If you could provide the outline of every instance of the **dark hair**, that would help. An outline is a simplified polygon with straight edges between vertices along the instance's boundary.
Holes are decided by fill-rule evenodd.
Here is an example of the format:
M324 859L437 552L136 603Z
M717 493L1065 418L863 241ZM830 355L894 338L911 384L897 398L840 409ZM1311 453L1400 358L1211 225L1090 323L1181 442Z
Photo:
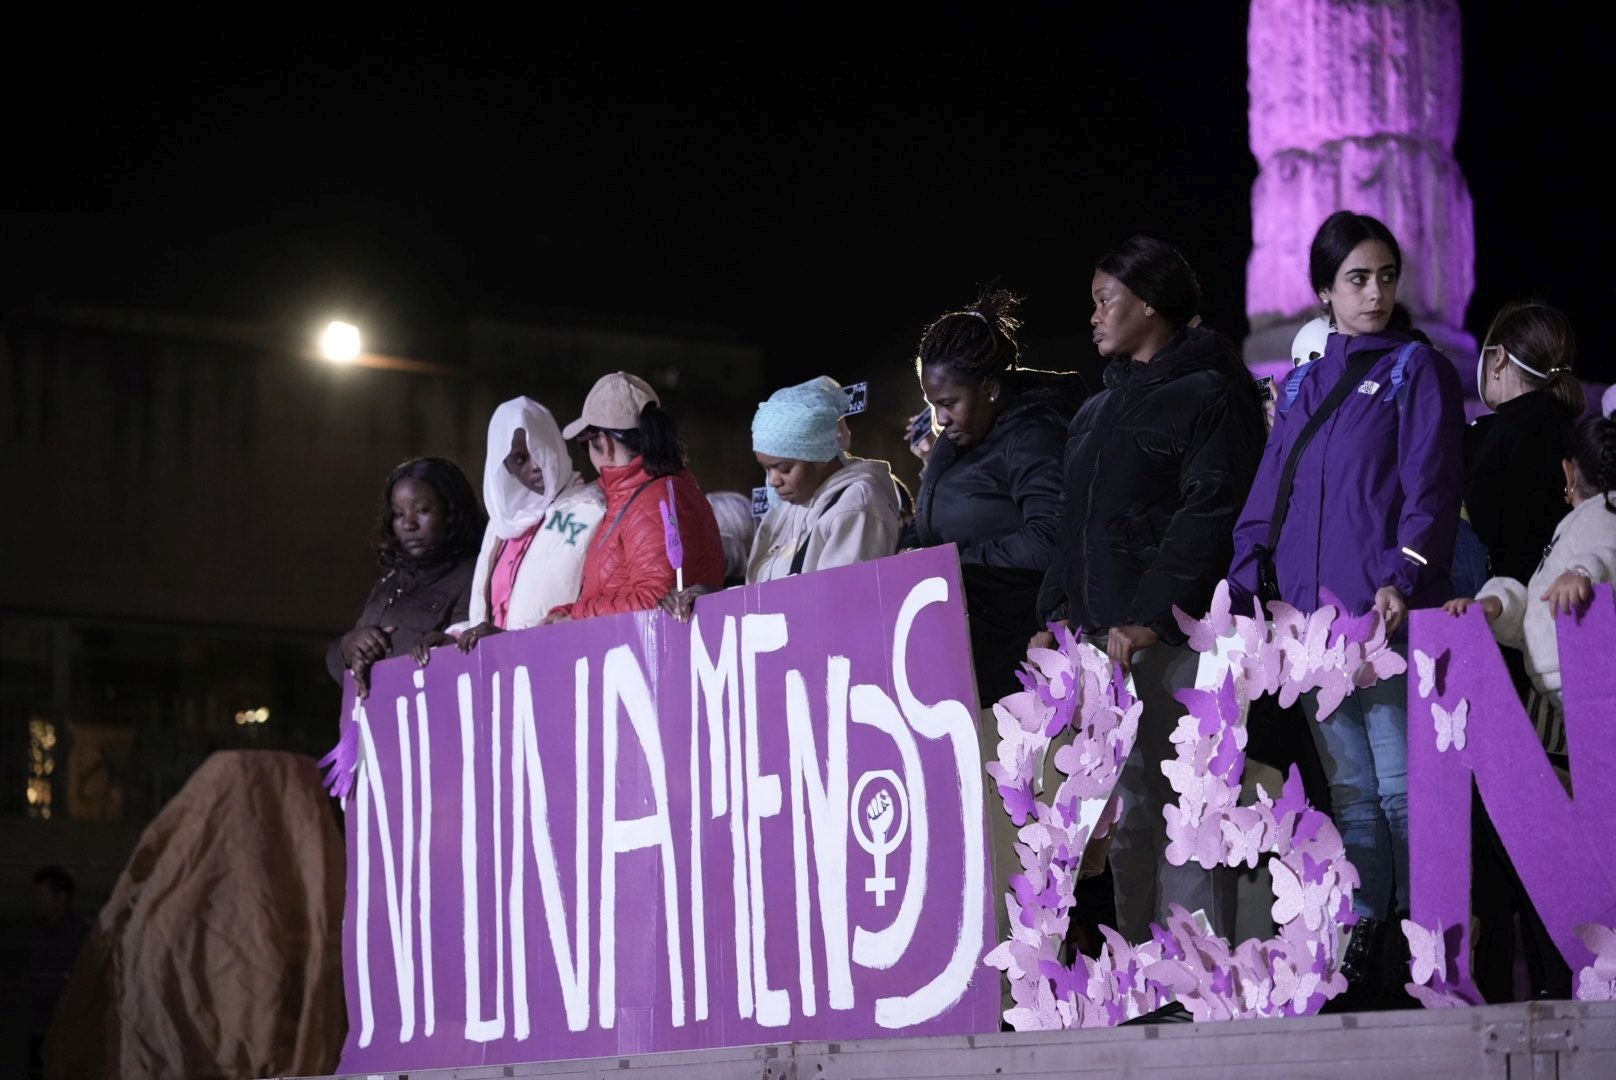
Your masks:
M32 879L34 885L46 885L54 891L71 899L75 892L76 884L72 875L60 866L52 864L43 867L36 871Z
M1387 325L1389 329L1400 331L1413 339L1429 348L1435 350L1435 345L1427 334L1414 325L1412 315L1409 309L1400 302L1396 302L1393 306Z
M1601 493L1607 510L1616 515L1616 503L1612 502L1612 491L1616 489L1616 419L1594 416L1577 424L1571 439L1569 456L1576 466L1587 488L1583 493L1586 497Z
M673 418L655 402L646 402L639 415L639 427L632 429L587 428L578 438L586 440L597 431L604 432L641 457L646 472L653 478L671 476L683 470L687 463L687 448Z
M432 565L455 561L478 552L486 522L486 518L464 474L456 464L444 458L423 457L408 460L395 467L388 478L383 491L374 539L379 561L386 568ZM418 480L431 486L444 502L446 511L445 536L442 544L422 560L414 560L401 547L393 530L391 501L395 486L405 479Z
M1342 264L1359 244L1372 240L1380 241L1390 249L1399 274L1402 268L1400 246L1390 230L1376 218L1346 210L1341 210L1329 216L1319 227L1311 244L1309 266L1311 284L1315 293L1329 289L1333 285L1336 275Z
M1517 366L1517 373L1531 388L1546 390L1572 418L1580 416L1585 408L1584 391L1573 370L1577 345L1574 327L1566 314L1546 304L1535 302L1516 302L1505 305L1492 320L1484 340L1484 347L1499 346L1546 377L1541 379Z
M932 322L923 333L916 361L917 374L928 368L941 368L953 380L964 385L975 386L1015 368L1019 358L1019 348L1015 335L1022 323L1014 314L1022 299L1005 289L989 289L963 310L947 313Z
M1184 326L1199 313L1201 297L1198 279L1188 262L1175 247L1159 239L1138 234L1100 258L1095 269L1117 279L1139 298L1162 314L1174 330Z

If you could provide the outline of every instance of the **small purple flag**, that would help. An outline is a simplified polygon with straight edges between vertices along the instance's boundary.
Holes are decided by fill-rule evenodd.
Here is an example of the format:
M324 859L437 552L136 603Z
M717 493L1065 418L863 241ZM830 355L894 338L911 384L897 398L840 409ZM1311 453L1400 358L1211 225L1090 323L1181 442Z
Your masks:
M670 564L676 573L677 589L683 590L682 578L683 548L679 528L673 479L667 479L668 498L660 501L660 506L663 523L666 552Z

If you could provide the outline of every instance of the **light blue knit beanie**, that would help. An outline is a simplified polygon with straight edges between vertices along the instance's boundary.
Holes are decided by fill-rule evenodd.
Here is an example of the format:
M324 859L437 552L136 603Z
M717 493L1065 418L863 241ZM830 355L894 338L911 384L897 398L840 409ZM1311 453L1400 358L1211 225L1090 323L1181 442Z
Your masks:
M752 424L753 450L773 457L810 462L825 462L838 458L841 452L837 437L839 421L846 411L846 398L838 383L822 375L814 380L777 391L758 407Z

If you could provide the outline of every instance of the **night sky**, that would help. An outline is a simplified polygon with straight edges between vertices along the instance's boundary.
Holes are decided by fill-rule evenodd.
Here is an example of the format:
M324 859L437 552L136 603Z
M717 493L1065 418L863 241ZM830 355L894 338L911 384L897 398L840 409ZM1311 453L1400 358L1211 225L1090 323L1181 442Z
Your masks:
M779 381L824 370L850 380L872 365L904 362L927 320L993 281L1025 292L1031 358L1046 366L1089 366L1086 291L1093 260L1134 231L1150 231L1177 242L1203 275L1208 322L1241 337L1253 161L1246 144L1245 4L950 5L895 20L881 8L759 3L722 18L671 4L560 15L539 7L519 24L397 15L300 31L282 24L168 32L146 20L40 33L73 46L17 52L3 74L11 129L7 185L5 296L125 304L301 327L340 309L363 320L378 351L454 361L467 318L587 313L608 324L713 327L761 346ZM1476 334L1503 299L1535 294L1569 307L1580 324L1588 372L1616 378L1616 335L1604 323L1616 291L1612 236L1610 26L1572 17L1570 2L1466 6L1465 98L1458 154L1476 201L1479 285L1466 324Z

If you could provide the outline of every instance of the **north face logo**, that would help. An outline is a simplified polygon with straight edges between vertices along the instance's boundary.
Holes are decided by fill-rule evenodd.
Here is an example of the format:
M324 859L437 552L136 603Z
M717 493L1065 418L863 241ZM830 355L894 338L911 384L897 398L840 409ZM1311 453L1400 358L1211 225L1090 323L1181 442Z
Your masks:
M570 512L552 515L547 528L555 530L564 534L568 545L576 546L576 541L579 535L589 527L586 522L577 521L574 514Z

